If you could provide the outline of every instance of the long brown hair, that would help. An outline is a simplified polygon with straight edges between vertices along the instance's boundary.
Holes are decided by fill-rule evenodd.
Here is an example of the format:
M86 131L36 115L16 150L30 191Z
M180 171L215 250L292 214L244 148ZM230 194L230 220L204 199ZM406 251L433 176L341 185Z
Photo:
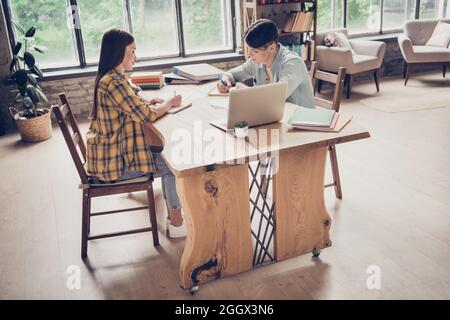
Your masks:
M97 115L97 108L98 104L97 99L97 95L98 85L103 76L116 67L121 64L124 58L126 47L134 42L134 37L128 32L113 28L104 33L102 40L98 70L95 82L94 97L94 102L90 117L92 119L96 119Z

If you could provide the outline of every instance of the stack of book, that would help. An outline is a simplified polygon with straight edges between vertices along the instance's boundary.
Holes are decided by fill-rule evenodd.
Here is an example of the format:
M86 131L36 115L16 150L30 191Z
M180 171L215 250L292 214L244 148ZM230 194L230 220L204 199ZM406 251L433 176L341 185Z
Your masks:
M293 128L298 129L318 131L334 131L339 118L339 113L332 110L325 109L320 107L312 108L298 107L298 109L293 113L288 122Z
M163 76L162 72L158 71L156 72L135 72L130 75L130 80L136 85L137 85L143 89L159 89L164 85Z
M292 11L288 16L282 30L284 33L299 32L307 32L311 31L314 17L314 12L310 11Z
M164 74L164 80L166 84L174 84L172 85L178 84L176 85L183 84L198 84L202 82L200 81L198 81L187 78L174 73L170 73L168 74Z
M195 81L217 80L223 71L209 64L205 63L198 64L184 65L173 67L172 72L173 74Z

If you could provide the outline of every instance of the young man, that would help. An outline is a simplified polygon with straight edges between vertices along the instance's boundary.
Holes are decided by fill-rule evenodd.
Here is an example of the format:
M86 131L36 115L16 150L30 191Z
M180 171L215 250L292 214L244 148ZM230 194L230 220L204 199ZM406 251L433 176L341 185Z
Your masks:
M250 58L243 64L223 74L217 85L219 91L223 93L228 92L229 88L237 83L253 78L253 85L259 85L282 81L288 81L288 90L286 101L305 107L314 108L314 102L312 85L308 73L305 63L297 54L290 51L283 46L278 41L278 29L273 21L266 19L260 19L250 26L245 35L244 39L250 50L249 52Z

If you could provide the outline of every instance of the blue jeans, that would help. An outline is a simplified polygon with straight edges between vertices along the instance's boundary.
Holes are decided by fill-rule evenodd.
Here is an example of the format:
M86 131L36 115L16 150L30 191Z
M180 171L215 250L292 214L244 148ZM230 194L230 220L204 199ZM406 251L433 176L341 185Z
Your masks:
M161 177L162 181L162 188L164 197L166 200L169 208L174 209L182 208L181 207L177 193L176 188L176 182L175 177L167 166L160 153L152 153L156 166L156 170L155 175ZM133 179L145 175L145 173L141 171L132 171L125 169L123 174L120 180Z

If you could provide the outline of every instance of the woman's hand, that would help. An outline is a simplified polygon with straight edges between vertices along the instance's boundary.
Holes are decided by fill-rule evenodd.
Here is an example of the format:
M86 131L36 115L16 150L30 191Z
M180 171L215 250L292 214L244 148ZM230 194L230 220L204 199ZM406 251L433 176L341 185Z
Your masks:
M153 105L160 104L164 102L165 100L161 98L154 98L150 100L149 99L149 103Z
M175 96L167 100L168 104L172 107L177 107L181 105L182 101L182 96L180 95L175 95Z

